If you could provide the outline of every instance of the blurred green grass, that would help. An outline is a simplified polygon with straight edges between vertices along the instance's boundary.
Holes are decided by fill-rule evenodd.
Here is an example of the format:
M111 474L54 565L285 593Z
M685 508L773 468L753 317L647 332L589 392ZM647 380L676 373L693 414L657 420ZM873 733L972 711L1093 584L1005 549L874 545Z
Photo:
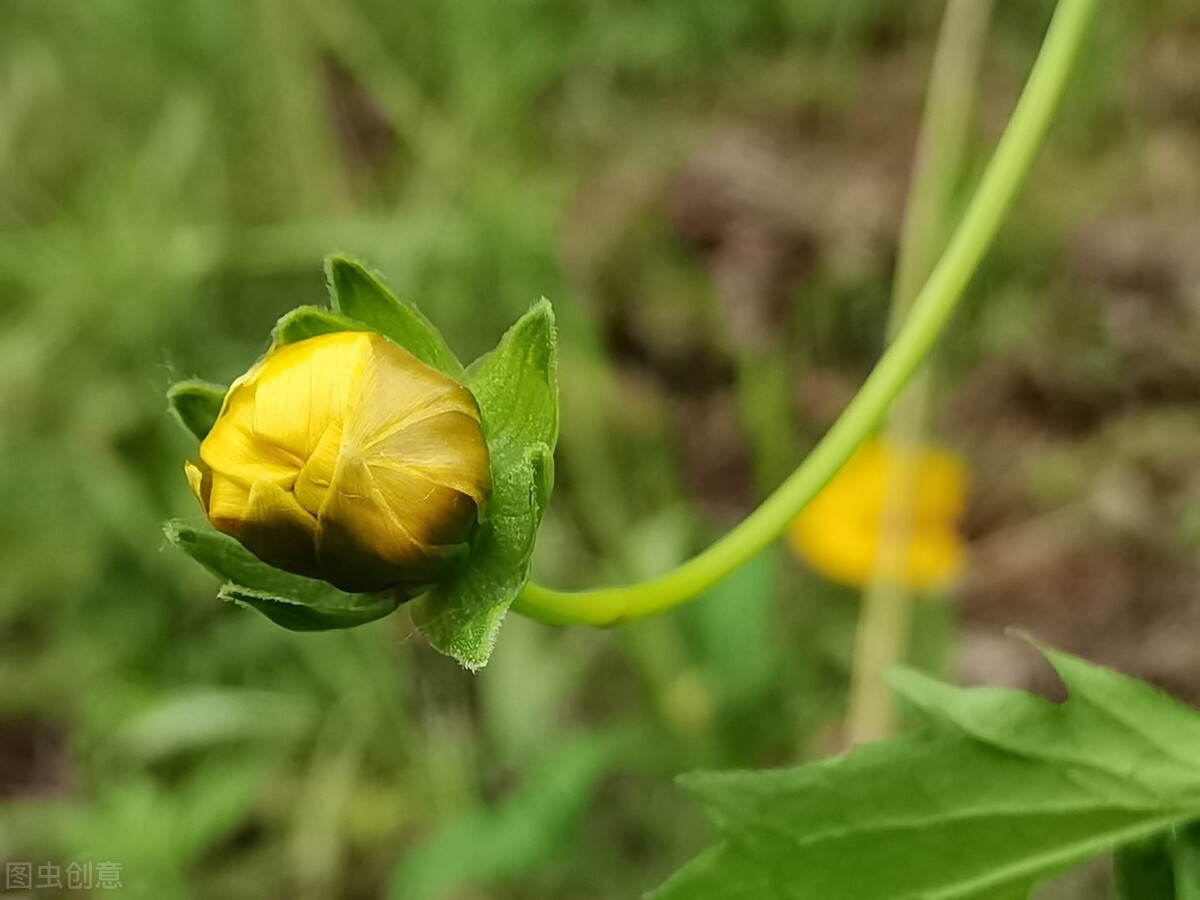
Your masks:
M193 448L165 414L164 387L177 377L235 378L259 352L273 320L293 306L322 300L321 256L337 248L372 261L402 295L417 301L467 359L486 348L537 295L553 299L562 325L564 402L561 487L539 546L538 569L550 583L589 584L663 571L716 532L678 474L669 404L644 403L632 426L593 306L563 268L563 221L581 193L614 167L668 173L724 123L801 107L834 116L854 99L865 64L899 49L924 59L941 8L892 0L752 0L736 3L503 0L284 2L280 0L6 0L0 36L0 807L0 861L118 860L129 896L170 897L627 897L651 887L707 840L703 824L669 779L694 766L781 764L815 752L841 708L854 606L772 553L687 610L611 632L559 631L510 620L487 672L472 677L419 644L404 614L348 634L294 635L215 601L211 578L162 546L160 522L193 509L180 465ZM1115 10L1103 25L1048 159L980 281L1005 304L969 312L947 357L950 371L963 373L1002 338L1025 340L1072 215L1114 192L1071 193L1050 187L1064 170L1098 173L1136 137L1121 90L1122 64L1137 35L1187 15L1184 2ZM878 348L887 272L866 271L850 281L818 277L794 316L807 360L863 365ZM630 260L635 304L706 304L708 318L721 316L700 264L653 227ZM1035 51L1050 3L1002 4L989 77L1017 84Z

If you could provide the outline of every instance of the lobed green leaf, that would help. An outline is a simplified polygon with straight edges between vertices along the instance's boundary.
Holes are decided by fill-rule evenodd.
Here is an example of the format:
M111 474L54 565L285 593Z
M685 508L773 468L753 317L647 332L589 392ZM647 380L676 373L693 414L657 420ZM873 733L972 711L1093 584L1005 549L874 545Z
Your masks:
M1045 651L1069 688L1069 701L1059 706L1022 692L987 688L959 689L907 671L891 679L927 720L921 731L863 747L843 757L783 771L700 773L683 778L719 831L722 842L686 866L653 896L659 900L701 897L717 900L842 900L938 900L1023 897L1042 880L1088 858L1200 817L1200 716L1140 682L1053 651Z

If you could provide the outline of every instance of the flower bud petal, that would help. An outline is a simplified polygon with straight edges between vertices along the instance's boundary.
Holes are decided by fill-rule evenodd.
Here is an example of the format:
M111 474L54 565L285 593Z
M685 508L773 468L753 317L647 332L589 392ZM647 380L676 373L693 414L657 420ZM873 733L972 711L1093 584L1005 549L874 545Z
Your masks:
M422 418L368 446L369 464L377 477L385 480L386 472L406 473L423 479L427 482L456 490L471 498L480 508L486 502L487 485L469 475L487 466L487 447L470 438L479 426L477 420L458 410L450 410Z
M362 369L374 347L371 334L357 332L342 332L285 345L271 352L254 371L253 431L262 440L293 456L299 465L310 456L331 423L344 422L349 407L356 401L352 394L357 373Z
M337 464L341 451L343 435L343 424L339 420L330 423L298 475L294 489L298 500L305 509L315 515L319 512L335 475Z
M322 578L347 591L414 590L435 582L463 551L491 490L489 458L476 403L467 389L377 334L340 331L275 348L231 387L219 416L201 446L200 461L186 464L189 482L213 525L238 539L261 560L287 571Z
M185 473L190 487L202 507L207 512L211 487L211 471L205 464L187 460L185 464Z
M431 485L421 479L404 476L388 478L386 491L362 459L343 459L336 488L322 511L318 541L319 560L328 580L348 590L369 590L369 585L385 580L388 572L403 572L405 582L423 586L437 579L455 553L455 544L464 541L473 523L475 507L464 494Z
M320 577L321 571L318 565L314 536L316 520L301 507L295 495L270 481L263 480L255 483L250 490L247 504L242 517L234 526L232 534L257 556L278 568L312 577Z

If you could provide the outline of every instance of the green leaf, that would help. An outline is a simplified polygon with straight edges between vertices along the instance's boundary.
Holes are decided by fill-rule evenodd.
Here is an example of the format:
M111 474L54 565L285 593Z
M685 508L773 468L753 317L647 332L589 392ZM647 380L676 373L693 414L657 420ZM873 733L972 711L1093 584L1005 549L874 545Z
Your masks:
M334 310L389 338L428 365L460 381L465 370L439 332L416 308L399 300L384 283L380 275L361 262L345 256L335 254L327 257L325 264L328 286Z
M218 593L220 598L256 609L278 624L293 630L309 631L351 627L375 620L393 612L402 603L398 597L385 594L354 594L343 592L324 582L281 571L262 562L233 538L205 524L196 525L180 520L170 520L164 528L168 540L225 582Z
M474 671L487 663L501 620L527 580L539 524L553 486L553 452L559 430L554 321L550 304L543 299L507 332L496 349L472 366L467 383L479 404L483 429L491 456L493 492L467 562L461 569L413 605L414 620L431 645Z
M1071 702L1059 705L1023 692L993 688L959 689L909 669L889 673L889 684L928 719L960 729L968 736L1007 752L1065 768L1110 794L1121 793L1131 804L1172 800L1189 791L1197 791L1200 766L1200 715L1178 715L1184 707L1150 685L1047 648L1040 648L1071 691Z
M1069 700L1060 706L1015 690L953 688L912 672L901 672L891 680L927 720L921 731L863 747L843 757L784 771L700 773L683 778L719 831L722 841L680 871L653 896L661 900L702 897L712 900L842 900L941 900L1021 897L1042 880L1095 855L1169 829L1200 814L1200 715L1140 682L1054 651L1045 651L1068 687Z
M271 335L271 346L275 347L296 342L320 335L349 331L371 331L361 323L325 309L314 306L302 306L292 310L279 319Z
M199 380L186 380L174 384L168 389L167 396L170 410L180 424L201 441L205 438L219 415L227 389L223 386Z

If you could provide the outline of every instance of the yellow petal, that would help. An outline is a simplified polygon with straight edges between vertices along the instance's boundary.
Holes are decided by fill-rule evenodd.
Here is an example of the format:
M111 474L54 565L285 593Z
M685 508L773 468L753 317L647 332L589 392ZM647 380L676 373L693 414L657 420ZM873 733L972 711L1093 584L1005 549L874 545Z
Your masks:
M218 529L231 533L236 524L245 518L249 502L250 486L239 480L232 479L219 472L214 472L211 476L207 510L209 520Z
M870 528L854 523L821 521L818 517L810 516L796 519L787 534L788 546L815 571L832 581L852 586L861 586L869 580L873 569L878 540Z
M318 520L317 553L324 579L345 590L352 591L380 590L406 580L413 581L426 576L430 562L429 545L392 511L392 507L379 491L366 464L360 459L343 457L334 483L328 491ZM421 508L426 499L418 484L404 496L403 501L409 508Z
M295 479L303 461L279 446L262 438L254 429L254 418L258 386L256 381L236 382L227 395L221 414L200 446L200 458L214 472L241 483L248 490L255 481L267 479L287 487Z
M376 336L363 332L341 332L335 334L323 335L280 347L264 358L257 385L253 415L253 431L259 438L280 448L302 461L311 454L331 423L343 421L359 373L369 359Z
M420 586L437 578L468 537L491 490L489 462L477 405L467 389L379 335L363 332L324 335L273 349L231 387L215 425L201 445L199 475L188 473L215 526L239 538L256 555L281 569L320 576L346 590L369 591L397 585Z
M961 573L965 556L964 542L957 533L949 529L918 530L911 536L904 559L894 563L896 571L879 571L880 561L877 557L879 546L878 536L865 528L827 528L813 527L793 526L787 534L788 547L815 571L830 580L853 587L863 587L877 575L898 582L913 591L935 590L949 586Z
M243 517L235 523L230 523L230 532L260 559L280 569L313 577L321 577L317 563L315 543L316 520L301 508L294 495L270 481L259 481L251 487Z
M364 456L375 477L382 483L386 483L390 473L407 474L434 484L455 490L472 498L478 510L486 503L491 488L488 451L476 419L456 409L419 420L375 442Z
M478 412L471 394L455 381L419 361L411 354L382 337L371 335L371 348L354 387L352 405L347 414L347 442L365 451L377 442L423 418L456 409L474 417L478 422Z
M470 496L456 489L431 481L422 475L411 472L371 469L375 499L386 507L408 533L414 535L420 544L425 547L459 543L468 537L476 521L476 504Z
M248 487L259 480L270 480L284 487L290 487L299 473L302 462L273 445L256 439L255 436L228 423L224 428L214 428L201 446L201 459L214 473L218 473L229 479L238 481Z
M905 448L878 438L864 444L835 477L794 520L788 531L788 541L795 554L818 572L835 581L854 586L865 586L878 572L882 514L887 478L898 476L914 479L912 531L906 547L890 564L899 571L878 573L919 591L944 586L955 578L962 567L963 543L955 528L966 500L966 471L961 461L951 453L923 448Z
M819 494L817 499L824 504L851 509L856 518L879 517L881 508L889 453L880 439L872 439L863 444Z
M881 438L874 438L864 443L823 490L818 499L831 503L853 506L862 513L878 516L882 507L886 480L903 466L909 467L907 474L914 479L914 518L924 521L949 521L961 515L966 499L966 467L958 456L948 451L926 448L909 448Z
M329 487L334 478L342 446L343 426L341 422L332 422L319 440L300 473L294 487L295 494L302 507L313 516L318 515Z
M185 472L190 488L207 515L212 482L211 477L211 470L201 462L187 460L184 465Z

